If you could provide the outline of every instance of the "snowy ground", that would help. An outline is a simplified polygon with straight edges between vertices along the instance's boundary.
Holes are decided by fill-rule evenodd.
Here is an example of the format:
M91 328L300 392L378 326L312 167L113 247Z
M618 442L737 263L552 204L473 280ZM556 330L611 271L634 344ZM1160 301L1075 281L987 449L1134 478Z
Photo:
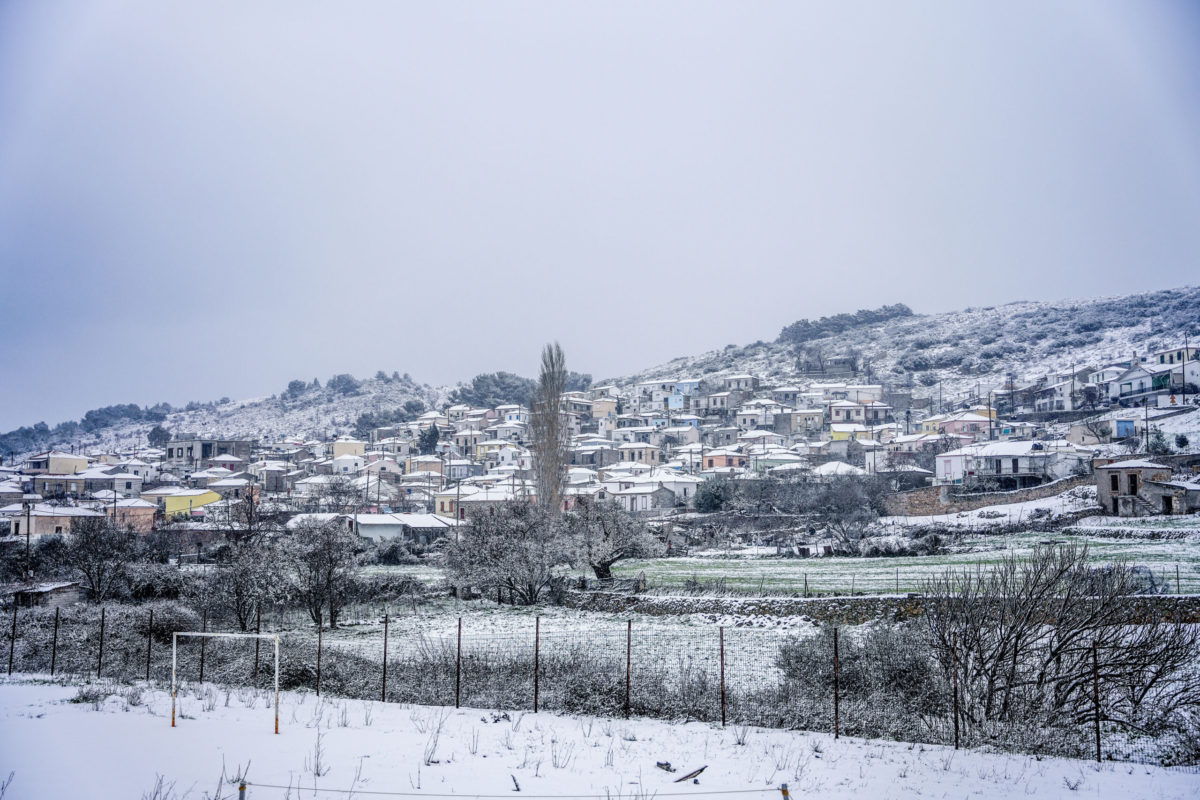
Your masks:
M249 798L348 797L346 792L443 796L593 796L603 800L709 796L728 792L748 798L780 798L779 785L786 782L793 797L848 798L915 798L1088 797L1165 800L1200 796L1200 775L1143 766L961 751L949 748L853 739L833 740L832 735L710 725L450 709L319 699L309 694L283 693L279 736L273 735L269 694L190 684L181 695L178 727L171 729L169 693L109 685L109 697L79 702L80 688L12 678L0 685L0 780L14 772L5 800L56 798L194 798L237 797L229 777L245 772ZM674 782L699 767L707 767L694 781ZM161 776L163 792L151 795ZM672 773L655 766L669 761Z

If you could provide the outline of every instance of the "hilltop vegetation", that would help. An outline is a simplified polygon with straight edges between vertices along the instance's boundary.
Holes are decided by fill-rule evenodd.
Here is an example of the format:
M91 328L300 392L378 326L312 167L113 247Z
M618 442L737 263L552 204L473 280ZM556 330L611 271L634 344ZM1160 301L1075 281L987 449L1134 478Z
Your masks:
M743 347L733 345L696 356L681 357L616 381L621 384L672 377L716 377L736 373L752 373L768 382L789 380L792 376L839 356L858 367L857 378L909 387L917 397L943 393L947 397L980 387L999 386L1011 376L1019 382L1085 365L1099 366L1182 344L1184 335L1200 341L1200 287L1186 287L1131 295L1050 303L1022 302L937 314L904 313L908 307L898 304L867 311L799 321L785 327L775 342L759 341Z

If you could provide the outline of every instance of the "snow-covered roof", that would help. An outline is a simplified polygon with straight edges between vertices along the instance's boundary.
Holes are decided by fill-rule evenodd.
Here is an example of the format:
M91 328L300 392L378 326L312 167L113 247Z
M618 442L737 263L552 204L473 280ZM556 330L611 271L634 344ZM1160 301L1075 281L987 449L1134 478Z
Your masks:
M1131 459L1108 464L1096 468L1103 469L1119 468L1130 469L1171 469L1170 467L1147 460L1143 459Z
M814 474L820 476L852 476L865 475L867 471L841 461L831 461L821 465L813 470Z

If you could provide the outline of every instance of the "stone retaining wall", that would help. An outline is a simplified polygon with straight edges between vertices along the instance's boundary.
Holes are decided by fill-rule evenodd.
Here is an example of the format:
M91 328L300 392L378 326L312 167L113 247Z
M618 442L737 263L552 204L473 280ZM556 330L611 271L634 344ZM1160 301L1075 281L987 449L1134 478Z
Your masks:
M1081 486L1094 485L1094 476L1073 476L1037 486L1013 491L970 494L952 494L953 486L934 486L886 496L884 502L889 514L895 516L920 516L956 513L978 509L986 506L1024 502L1047 498Z
M564 601L565 605L576 609L617 613L634 613L662 616L689 614L790 617L804 618L820 624L855 625L877 620L903 621L915 618L924 613L927 601L920 596L898 595L815 598L779 597L757 598L624 595L606 592L569 592ZM1144 621L1158 614L1171 621L1200 623L1200 595L1147 595L1128 597L1130 622Z

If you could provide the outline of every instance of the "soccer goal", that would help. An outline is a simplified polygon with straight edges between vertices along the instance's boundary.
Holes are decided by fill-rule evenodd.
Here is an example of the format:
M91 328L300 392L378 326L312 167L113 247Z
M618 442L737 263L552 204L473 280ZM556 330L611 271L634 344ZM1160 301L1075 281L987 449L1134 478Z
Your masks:
M172 646L172 673L171 696L172 700L171 727L176 727L177 666L177 647L179 637L271 640L274 644L274 726L275 734L279 734L279 636L274 634L223 633L214 632L174 632Z

